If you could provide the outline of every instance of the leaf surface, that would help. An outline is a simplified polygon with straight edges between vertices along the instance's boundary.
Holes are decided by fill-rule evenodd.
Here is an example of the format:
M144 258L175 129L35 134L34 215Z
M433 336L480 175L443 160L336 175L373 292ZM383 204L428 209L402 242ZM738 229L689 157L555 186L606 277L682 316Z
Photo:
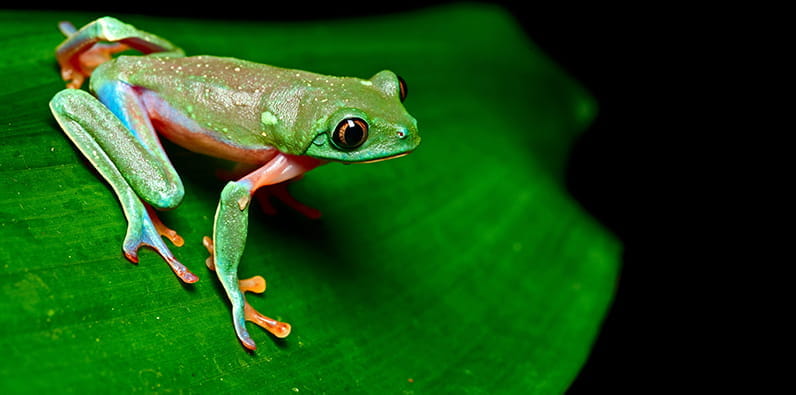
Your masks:
M191 286L182 285L154 252L142 249L138 266L126 261L120 250L127 224L113 194L65 137L49 112L47 101L63 87L52 51L62 38L55 25L65 18L80 26L102 15L0 11L0 249L0 392L76 390L331 392L563 392L584 363L613 295L622 246L567 194L562 178L571 141L588 127L597 109L592 97L528 40L511 16L498 8L470 3L366 19L301 22L233 22L116 15L120 19L179 44L189 55L212 54L335 75L369 77L384 68L398 72L410 85L406 107L418 120L424 143L406 158L366 165L328 165L314 171L292 186L296 198L323 211L323 218L314 222L284 208L274 217L252 209L247 246L240 268L240 278L261 274L269 281L265 295L248 297L260 311L293 324L293 334L281 341L249 324L259 350L248 354L234 336L228 304L212 273L205 268L201 237L209 234L222 182L213 171L228 164L164 144L186 185L184 204L160 217L186 239L186 245L172 250L202 280Z

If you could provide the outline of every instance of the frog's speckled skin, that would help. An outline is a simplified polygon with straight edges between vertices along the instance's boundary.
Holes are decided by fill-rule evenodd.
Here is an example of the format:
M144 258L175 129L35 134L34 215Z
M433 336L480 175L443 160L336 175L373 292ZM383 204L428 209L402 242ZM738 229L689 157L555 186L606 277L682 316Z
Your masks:
M405 85L392 71L381 71L369 79L329 76L253 63L236 59L206 56L184 57L183 52L168 41L106 16L76 30L66 22L60 26L68 38L55 50L67 88L79 88L89 75L92 95L79 89L66 89L56 94L49 104L62 129L113 188L129 221L123 249L129 260L137 261L137 249L144 244L157 250L182 280L191 284L199 279L177 260L162 240L161 234L180 247L184 240L160 222L152 208L175 208L181 201L184 193L181 181L159 142L158 133L189 150L242 163L250 172L236 181L229 182L223 190L216 214L212 238L204 241L211 254L207 265L215 270L232 304L233 321L239 339L249 350L257 347L245 328L245 319L254 322L281 338L289 334L290 326L259 314L245 300L244 291L263 292L266 284L261 277L238 281L237 268L245 244L250 198L258 188L291 180L326 162L368 162L406 155L420 143L416 121L404 110ZM131 48L150 55L112 58L111 54ZM290 199L285 200L305 212L313 212Z

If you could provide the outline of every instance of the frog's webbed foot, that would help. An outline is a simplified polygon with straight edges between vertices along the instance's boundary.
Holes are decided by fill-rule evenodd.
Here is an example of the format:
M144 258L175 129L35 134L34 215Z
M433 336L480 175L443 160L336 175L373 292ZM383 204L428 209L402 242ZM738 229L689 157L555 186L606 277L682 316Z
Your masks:
M123 250L126 258L135 263L139 262L138 255L138 250L143 246L147 246L153 249L166 261L177 276L185 283L194 283L200 279L191 272L180 262L176 258L166 245L161 237L164 236L168 238L178 247L184 244L184 239L173 230L165 226L157 216L155 212L148 204L142 203L145 209L135 215L128 223L128 230L123 245Z
M261 276L256 276L246 279L238 280L238 288L241 294L243 303L243 319L254 323L266 330L278 338L285 338L290 334L291 330L290 324L278 321L263 315L251 306L245 299L245 292L263 293L266 288L266 280ZM240 320L235 320L236 331L239 335L241 342L249 349L253 350L257 347L244 328L238 327L241 325ZM214 259L214 243L210 237L206 236L203 239L203 244L211 255L206 259L206 264L208 268L214 271L216 270Z

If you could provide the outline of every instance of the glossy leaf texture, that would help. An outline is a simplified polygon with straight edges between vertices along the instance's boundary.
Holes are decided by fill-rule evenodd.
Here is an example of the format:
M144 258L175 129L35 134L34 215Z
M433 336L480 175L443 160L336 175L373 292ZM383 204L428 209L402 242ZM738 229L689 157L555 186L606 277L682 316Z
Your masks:
M0 393L57 390L90 391L201 391L422 393L563 392L585 362L614 293L622 246L568 195L562 179L571 142L592 122L597 106L589 94L531 42L508 12L490 5L451 5L371 18L302 22L211 21L124 15L113 16L173 41L190 55L213 54L329 74L367 78L386 68L404 77L411 91L404 105L418 120L424 143L408 157L374 164L324 166L291 186L296 198L323 211L323 218L311 221L283 206L275 217L252 208L247 246L240 269L241 278L263 274L269 290L249 299L261 312L293 324L293 333L282 341L249 324L259 350L249 354L236 339L224 293L206 266L202 237L210 234L218 196L224 184L214 172L231 164L195 154L169 143L164 143L185 183L186 197L181 207L160 216L185 238L185 246L172 250L202 280L183 286L154 252L142 250L138 266L126 261L120 249L127 223L113 194L65 137L49 113L48 100L63 87L52 51L62 38L55 24L65 18L80 26L102 15L0 11L0 282Z

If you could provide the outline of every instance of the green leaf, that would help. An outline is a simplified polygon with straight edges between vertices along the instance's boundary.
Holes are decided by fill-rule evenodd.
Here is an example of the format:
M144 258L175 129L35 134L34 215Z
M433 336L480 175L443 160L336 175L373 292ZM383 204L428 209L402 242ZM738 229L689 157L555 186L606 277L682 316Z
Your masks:
M329 165L311 172L292 189L299 200L323 210L324 218L313 222L286 208L273 217L252 209L247 247L239 270L242 278L262 273L270 286L263 296L248 298L260 311L293 324L293 334L281 341L250 325L258 350L248 354L234 335L227 299L204 262L207 255L200 238L209 234L222 183L213 172L227 164L166 144L187 189L183 206L160 217L187 240L174 254L202 279L193 286L182 285L153 251L142 251L139 265L130 264L120 252L126 223L115 197L69 142L51 116L46 103L63 86L52 51L62 39L55 24L65 18L80 26L102 15L0 12L0 285L0 393L50 391L122 391L409 392L563 392L586 359L613 295L621 245L565 192L563 171L571 141L588 126L597 110L591 96L532 44L507 12L490 6L467 4L365 19L280 23L171 19L121 15L122 20L178 43L190 55L213 54L335 75L369 77L384 68L398 72L409 84L408 110L418 119L424 143L406 158L366 165Z

